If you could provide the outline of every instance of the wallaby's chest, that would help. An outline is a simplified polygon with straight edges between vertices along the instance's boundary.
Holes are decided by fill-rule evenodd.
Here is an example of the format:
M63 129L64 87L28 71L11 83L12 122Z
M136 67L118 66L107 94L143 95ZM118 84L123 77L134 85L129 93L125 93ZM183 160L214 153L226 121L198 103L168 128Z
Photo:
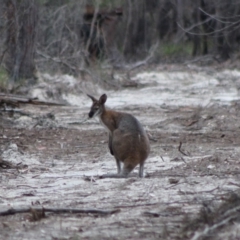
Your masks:
M99 117L99 121L100 123L105 129L108 133L112 133L111 132L110 128L106 122L105 124L105 120L104 122L101 117Z

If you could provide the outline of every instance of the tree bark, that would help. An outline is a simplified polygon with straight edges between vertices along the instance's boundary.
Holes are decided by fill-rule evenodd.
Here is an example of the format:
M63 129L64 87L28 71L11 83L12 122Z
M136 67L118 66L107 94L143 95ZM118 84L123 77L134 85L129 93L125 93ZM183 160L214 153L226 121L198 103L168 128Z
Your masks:
M29 79L33 82L37 81L35 75L36 69L34 60L36 41L36 32L37 18L38 20L36 1L34 0L5 0L7 22L7 26L6 43L7 50L6 55L4 61L5 65L10 77L10 84L12 85L18 82L22 79Z

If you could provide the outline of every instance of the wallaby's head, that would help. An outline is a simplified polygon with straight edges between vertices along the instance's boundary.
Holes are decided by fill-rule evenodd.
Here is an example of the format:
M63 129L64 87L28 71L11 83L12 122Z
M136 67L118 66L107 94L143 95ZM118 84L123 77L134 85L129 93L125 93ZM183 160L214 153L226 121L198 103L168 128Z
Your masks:
M91 98L92 102L93 102L89 113L89 118L92 118L96 116L101 115L105 107L104 105L107 99L107 95L105 94L102 95L99 99L99 100L96 99L90 95L87 94L88 97Z

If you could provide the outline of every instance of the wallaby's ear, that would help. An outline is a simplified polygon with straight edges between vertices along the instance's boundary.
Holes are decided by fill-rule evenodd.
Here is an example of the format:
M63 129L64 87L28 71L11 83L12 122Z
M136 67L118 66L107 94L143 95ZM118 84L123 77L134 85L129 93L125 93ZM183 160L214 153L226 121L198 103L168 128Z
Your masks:
M107 95L105 94L103 94L99 99L99 103L102 104L104 104L105 103L107 99Z
M92 96L88 94L86 95L94 102L98 101Z

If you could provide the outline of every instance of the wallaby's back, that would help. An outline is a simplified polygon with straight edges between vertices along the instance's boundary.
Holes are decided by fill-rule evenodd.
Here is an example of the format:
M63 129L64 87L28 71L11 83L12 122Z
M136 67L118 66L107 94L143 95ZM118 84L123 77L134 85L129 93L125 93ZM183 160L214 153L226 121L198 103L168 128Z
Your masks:
M124 163L128 162L130 172L137 164L144 163L148 155L150 150L149 141L147 135L145 131L138 120L133 116L129 114L124 113L120 113L118 120L117 118L118 123L118 127L113 131L112 136L112 144L114 156Z

